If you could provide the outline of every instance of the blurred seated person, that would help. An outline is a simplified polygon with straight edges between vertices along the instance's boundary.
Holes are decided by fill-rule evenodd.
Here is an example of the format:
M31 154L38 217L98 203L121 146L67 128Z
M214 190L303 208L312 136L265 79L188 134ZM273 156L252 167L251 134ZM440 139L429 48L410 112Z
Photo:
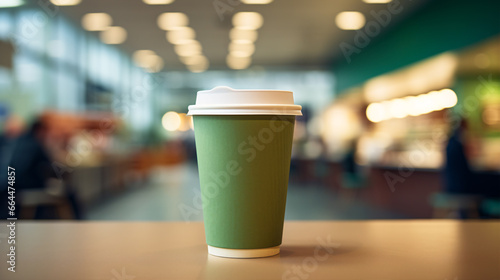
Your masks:
M14 145L17 137L23 132L24 124L23 120L15 115L11 115L6 119L4 126L4 131L0 135L0 170L3 172L0 172L0 205L1 209L7 209L8 205L8 199L7 201L8 193L8 176L7 171L12 154ZM0 219L4 219L7 218L7 211L0 211Z
M15 168L16 176L16 189L20 190L25 189L45 189L47 180L52 177L51 166L51 161L43 144L47 131L45 124L39 120L36 120L28 131L18 138L13 148L12 154L9 166Z
M500 204L500 191L498 187L500 184L500 177L498 174L475 170L471 168L467 155L465 136L468 128L465 120L461 119L458 126L452 133L446 145L446 160L443 171L444 187L445 193L438 193L433 196L433 204L435 209L446 209L456 211L459 218L465 218L470 217L475 218L479 217L484 218L498 216L497 209Z
M12 148L9 166L15 168L15 184L16 194L18 195L24 190L40 190L45 193L50 179L57 179L52 164L52 160L44 145L47 139L48 131L46 124L39 119L36 119L29 130L18 138ZM60 194L67 199L74 213L75 218L80 218L80 216L75 198L71 193ZM17 212L22 205L16 202ZM51 218L50 215L39 218Z
M12 147L17 137L23 132L24 126L23 120L13 114L5 121L4 130L0 135L0 166L2 170L6 169L10 160L11 153L12 151ZM5 174L1 173L0 178L4 179Z

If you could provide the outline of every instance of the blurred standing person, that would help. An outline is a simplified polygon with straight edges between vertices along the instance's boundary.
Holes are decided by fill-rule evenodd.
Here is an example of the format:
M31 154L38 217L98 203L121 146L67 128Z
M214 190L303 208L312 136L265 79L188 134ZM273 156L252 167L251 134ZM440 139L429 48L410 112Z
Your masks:
M456 194L465 194L472 193L473 173L469 165L465 149L465 139L467 128L467 124L465 120L461 119L458 126L452 133L447 143L446 147L445 164L443 172L446 192Z
M358 139L353 139L350 144L348 148L347 152L342 161L342 167L343 171L342 176L342 187L351 196L357 197L359 195L359 191L365 187L365 175L363 171L356 161L357 147L358 143Z

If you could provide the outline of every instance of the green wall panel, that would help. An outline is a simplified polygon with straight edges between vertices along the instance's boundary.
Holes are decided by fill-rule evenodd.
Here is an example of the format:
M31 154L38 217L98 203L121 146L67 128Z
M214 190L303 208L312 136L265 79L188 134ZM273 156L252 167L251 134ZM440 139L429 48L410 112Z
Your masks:
M397 69L446 51L459 49L481 41L500 33L500 0L478 0L474 1L462 0L435 0L428 3L418 11L391 29L372 39L370 43L358 53L352 54L350 63L341 55L334 60L332 67L337 79L337 93L360 84L371 78ZM354 32L351 41L345 41L354 46ZM373 19L371 15L366 17L368 22ZM403 8L406 1L400 1Z

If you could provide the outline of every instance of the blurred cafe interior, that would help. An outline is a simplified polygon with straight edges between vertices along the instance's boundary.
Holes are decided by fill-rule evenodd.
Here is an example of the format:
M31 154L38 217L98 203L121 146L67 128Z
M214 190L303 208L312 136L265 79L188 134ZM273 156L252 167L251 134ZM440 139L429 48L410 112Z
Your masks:
M202 218L192 119L186 115L188 105L194 104L197 91L223 85L239 89L261 88L294 91L295 103L303 106L303 116L296 119L286 214L286 220L453 219L496 219L500 217L500 30L500 1L406 0L286 0L197 1L193 0L1 0L0 5L0 158L2 171L12 164L19 166L16 177L18 214L21 219L37 219L198 221ZM7 187L1 187L2 206L7 203Z

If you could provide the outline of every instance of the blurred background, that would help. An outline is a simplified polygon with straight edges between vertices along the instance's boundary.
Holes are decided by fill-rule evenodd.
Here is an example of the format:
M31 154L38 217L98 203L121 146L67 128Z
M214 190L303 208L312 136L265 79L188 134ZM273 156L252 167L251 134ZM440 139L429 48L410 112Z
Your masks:
M431 218L484 219L500 217L500 16L500 2L492 0L463 1L443 0L427 1L381 0L240 0L106 0L1 0L0 5L0 170L16 167L16 210L21 219L64 219L194 221L201 220L202 216L192 121L186 114L188 105L194 104L197 92L221 85L237 88L293 90L296 104L303 105L303 116L296 120L286 216L287 220L328 219L426 219ZM7 205L7 174L0 174L2 204Z

